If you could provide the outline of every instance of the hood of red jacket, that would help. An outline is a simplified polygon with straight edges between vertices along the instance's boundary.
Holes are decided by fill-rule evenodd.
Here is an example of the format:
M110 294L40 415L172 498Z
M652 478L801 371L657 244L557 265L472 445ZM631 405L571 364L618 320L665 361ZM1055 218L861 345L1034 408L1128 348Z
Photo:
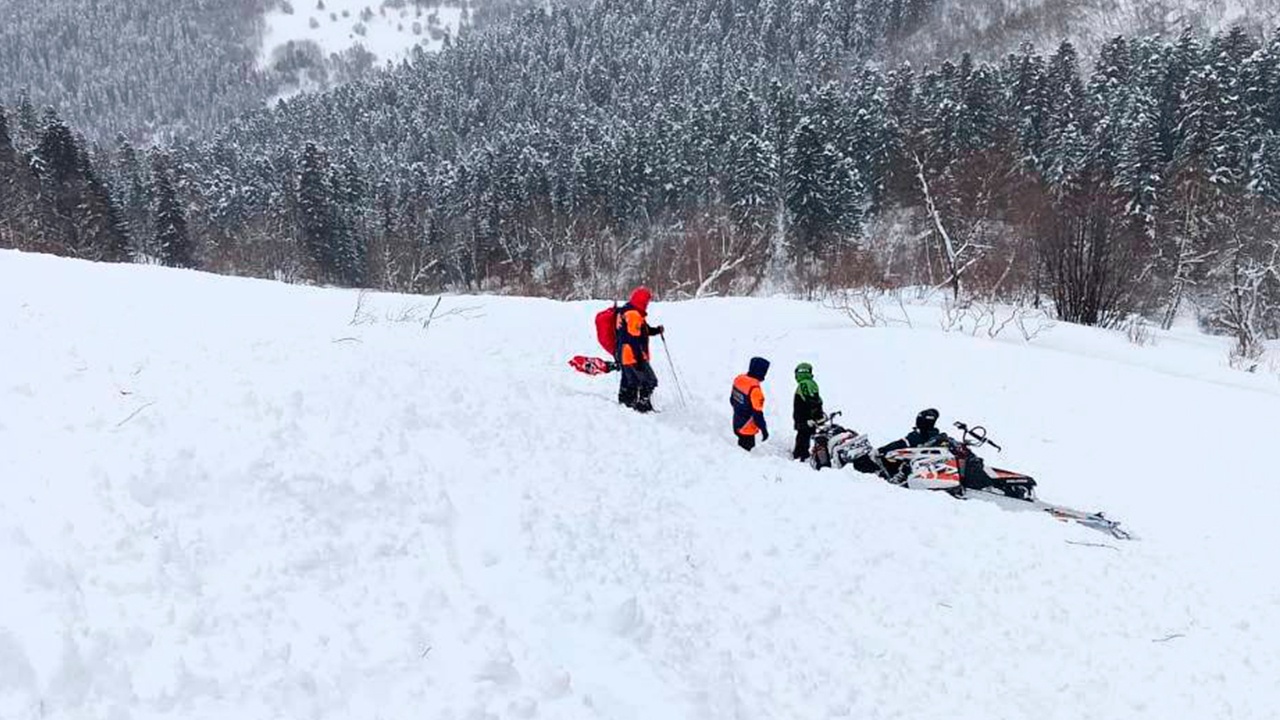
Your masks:
M651 291L647 288L643 286L636 288L632 293L629 300L630 305L643 313L647 313L647 308L652 296Z

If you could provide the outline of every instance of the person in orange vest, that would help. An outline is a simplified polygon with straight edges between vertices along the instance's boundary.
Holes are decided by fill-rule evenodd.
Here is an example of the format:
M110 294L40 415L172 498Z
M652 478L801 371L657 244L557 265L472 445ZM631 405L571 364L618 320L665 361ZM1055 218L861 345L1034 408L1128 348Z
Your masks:
M754 357L750 360L748 372L737 377L734 381L730 401L733 408L733 427L739 446L748 451L752 450L756 443L755 435L759 432L762 442L768 440L769 434L764 412L765 399L761 385L766 375L770 365L769 361L761 357Z
M647 413L653 410L651 396L659 383L650 363L649 340L651 336L664 334L664 326L650 326L647 322L647 309L652 296L650 290L642 286L633 291L627 304L620 308L615 315L616 331L615 360L621 368L621 376L618 401L638 412Z

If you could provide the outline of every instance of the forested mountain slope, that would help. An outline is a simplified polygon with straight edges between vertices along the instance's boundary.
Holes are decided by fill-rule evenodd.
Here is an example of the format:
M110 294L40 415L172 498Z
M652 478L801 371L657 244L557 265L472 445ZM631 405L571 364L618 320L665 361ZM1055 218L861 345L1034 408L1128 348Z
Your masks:
M1096 53L1106 41L1116 36L1159 35L1171 40L1187 28L1203 33L1224 32L1237 25L1255 32L1275 27L1280 20L1280 5L1270 0L943 0L933 5L926 21L919 30L890 49L889 55L896 59L919 58L939 59L967 52L986 59L995 59L1027 42L1045 52L1063 40L1071 40L1086 56Z
M403 65L326 93L302 95L234 122L211 139L169 144L145 157L129 144L91 155L51 116L39 121L16 112L9 174L17 192L0 224L0 240L8 244L106 256L158 259L233 273L414 291L445 288L598 297L643 280L670 294L747 293L770 288L812 293L831 288L925 285L948 289L960 303L981 297L1050 304L1063 320L1114 326L1139 315L1167 324L1189 307L1209 326L1235 335L1246 358L1280 330L1280 39L1237 29L1207 37L1188 30L1172 40L1117 36L1088 57L1066 41L1044 54L1028 47L990 63L966 54L928 66L866 62L925 21L929 5L888 0L848 4L799 0L601 0L513 14L435 54L417 52ZM77 187L107 189L101 216L112 240L85 240L83 224L39 219L53 198L62 218L84 209ZM66 191L60 177L81 183Z
M90 138L109 141L119 132L135 140L212 132L242 113L261 108L274 97L303 88L323 88L354 79L382 63L400 60L409 46L419 41L438 49L446 30L457 35L460 15L483 22L520 4L520 0L455 0L446 6L436 0L305 0L131 0L127 2L99 2L95 0L0 0L0 102L17 106L29 102L35 116L49 104Z

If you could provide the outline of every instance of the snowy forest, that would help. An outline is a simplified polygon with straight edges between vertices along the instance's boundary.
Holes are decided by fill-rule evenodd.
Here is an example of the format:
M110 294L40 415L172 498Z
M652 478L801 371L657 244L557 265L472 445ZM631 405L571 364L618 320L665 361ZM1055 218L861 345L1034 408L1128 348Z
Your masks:
M1173 40L1116 36L1091 57L1080 57L1070 41L1045 54L1028 47L990 64L964 56L927 66L870 63L873 51L911 32L928 13L929 0L874 0L860 3L811 0L601 0L519 13L471 33L437 54L418 52L407 62L321 94L302 94L231 122L215 133L148 147L87 141L53 110L16 97L0 117L0 245L113 261L157 262L231 274L412 292L506 292L566 298L609 297L640 281L667 298L779 290L819 296L832 289L934 287L957 297L1046 306L1063 320L1110 327L1137 315L1165 324L1192 307L1205 325L1235 337L1239 358L1257 357L1265 339L1280 336L1280 38L1236 29L1207 37L1190 31Z
M328 54L314 43L291 44L268 53L263 49L264 13L277 7L292 14L295 5L327 8L324 0L145 0L103 3L96 0L0 0L0 97L14 98L12 105L26 100L37 107L56 106L64 118L88 137L109 139L122 132L133 140L191 135L215 131L242 113L259 108L272 99L298 89L304 76L312 87L326 87L359 78L374 66L369 52L361 47ZM467 7L473 25L482 26L506 16L525 0L370 0L359 15L409 10L408 16L421 18L426 11L444 4ZM335 11L332 23L350 25L361 20Z

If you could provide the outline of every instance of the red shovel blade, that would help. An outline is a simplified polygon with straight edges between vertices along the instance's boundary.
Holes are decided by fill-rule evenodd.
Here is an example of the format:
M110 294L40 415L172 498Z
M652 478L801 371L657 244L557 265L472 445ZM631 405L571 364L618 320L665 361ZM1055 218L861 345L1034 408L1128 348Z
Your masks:
M578 355L570 359L568 364L577 371L589 375L599 375L608 373L614 369L613 363L599 358Z

